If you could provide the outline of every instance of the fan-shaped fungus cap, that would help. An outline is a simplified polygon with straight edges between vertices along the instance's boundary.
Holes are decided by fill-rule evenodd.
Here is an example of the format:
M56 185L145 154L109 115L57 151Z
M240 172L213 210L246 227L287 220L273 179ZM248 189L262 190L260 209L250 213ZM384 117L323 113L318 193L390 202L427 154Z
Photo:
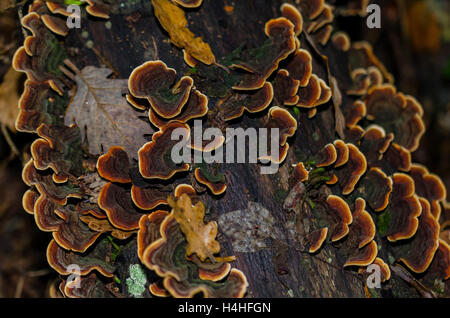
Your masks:
M369 166L374 166L381 159L383 154L385 153L394 137L392 133L387 135L382 127L376 125L372 125L367 128L365 132L362 140L359 147L366 157Z
M343 109L344 116L345 118L346 126L350 128L356 126L356 125L361 119L361 118L366 116L366 108L365 103L359 100L358 100L353 103L353 104L348 106Z
M99 271L103 276L110 277L114 276L115 267L103 260L97 256L104 256L106 259L106 249L103 251L97 246L85 256L75 253L67 251L59 247L53 239L48 246L47 251L47 259L50 266L62 275L68 275L74 272L67 269L70 269L70 265L75 264L79 265L79 275L86 275L95 270Z
M438 202L443 201L446 197L446 190L445 186L442 181L438 176L434 174L430 174L425 166L418 164L412 164L411 167L410 174L413 179L415 184L416 194L427 199L431 205L431 211L434 217L438 220L440 216L441 208Z
M155 241L161 237L160 231L160 226L163 221L169 213L166 211L159 210L153 212L149 214L143 215L139 221L139 230L137 236L137 253L140 260L143 261L143 255L145 248Z
M395 82L393 76L389 73L385 67L378 59L375 55L372 48L371 44L365 41L360 42L353 42L349 51L349 60L351 69L353 69L361 67L366 69L371 66L375 66L382 72L383 76L387 82L391 83Z
M346 164L341 167L336 169L336 174L338 178L338 182L342 189L342 194L346 195L351 193L354 189L359 180L366 170L367 166L366 158L355 145L348 143L347 145L349 152L349 158Z
M100 192L98 202L99 207L105 211L111 224L116 227L123 230L133 230L139 228L139 220L142 215L134 206L129 191L120 186L113 183L107 183Z
M296 105L299 98L296 94L299 86L299 81L296 80L289 76L289 72L284 69L279 69L275 77L273 82L275 99L281 105Z
M391 276L391 272L389 267L381 258L377 257L376 257L372 264L379 266L381 276L380 278L380 282L383 283L389 280ZM363 267L359 269L358 273L362 274L363 273L367 271L367 268Z
M174 2L181 6L188 8L194 8L199 7L202 3L203 0L174 0Z
M198 118L203 116L207 114L208 110L208 100L207 96L198 91L199 90L192 90L187 103L179 115L174 118L169 120L157 115L151 108L149 111L149 119L152 124L159 128L161 128L169 123L173 120L182 122L186 122L194 118Z
M349 156L349 152L348 147L344 141L339 139L338 139L333 142L336 152L336 160L334 163L334 167L337 168L343 165L348 162Z
M362 68L357 68L352 71L350 76L351 76L353 83L350 89L349 89L345 92L349 95L357 95L361 96L366 94L370 86L371 82L371 80L368 74L366 69Z
M129 78L128 84L130 92L134 97L141 98L146 98L149 102L153 110L161 117L169 119L179 115L187 102L193 85L193 80L188 76L183 76L175 85L176 75L176 71L169 67L163 62L159 60L157 61L149 61L141 65L134 69Z
M389 213L389 224L387 230L387 237L389 241L394 241L411 238L416 233L419 223L418 218L422 212L422 206L415 194L414 180L406 174L401 173L397 173L392 176L393 188L390 199L390 204L387 213Z
M295 165L292 177L293 183L294 184L308 180L308 176L309 174L304 165L303 162L300 162L296 165Z
M309 0L307 1L300 1L300 8L307 16L310 20L312 20L318 17L322 12L324 8L325 2L325 0Z
M87 0L85 1L89 4L86 8L86 10L91 16L107 19L109 19L109 11L106 4L98 3L94 0Z
M412 238L407 247L406 255L399 258L409 269L416 273L422 273L428 268L432 261L439 244L439 224L432 215L430 211L430 205L427 200L423 198L418 198L422 207L422 213L419 219L419 223L416 234Z
M46 14L42 15L41 14L41 19L44 24L53 32L57 34L62 36L66 36L67 35L69 30L66 24L66 21L62 19Z
M297 94L299 96L299 100L295 106L303 107L307 108L314 107L316 102L318 101L321 96L321 83L319 78L314 74L312 74L307 85L304 87L299 87Z
M347 204L343 199L338 196L334 195L329 195L326 201L329 208L335 216L338 221L335 228L331 232L331 241L335 242L341 239L347 235L349 231L349 226L352 222L352 214Z
M220 101L217 106L220 110L221 116L226 121L234 119L242 116L245 110L251 113L259 112L265 109L269 106L272 101L274 94L274 90L272 84L267 81L263 86L263 87L257 90L244 93L235 93L230 97L224 100Z
M325 46L328 42L330 38L333 31L333 26L330 24L329 24L324 27L320 29L313 34L314 39L323 46Z
M325 241L327 236L328 231L327 227L312 232L307 235L308 236L307 240L310 242L308 252L310 253L314 253L318 251L321 247Z
M384 85L380 86L375 86L370 89L364 99L366 106L368 119L374 120L388 132L394 133L394 141L408 150L413 151L417 149L420 139L425 131L425 127L421 117L422 111L420 105L412 102L412 99L405 97L401 94L397 94L394 86L390 85Z
M149 245L145 250L143 256L143 263L149 268L155 271L159 276L164 277L163 286L173 297L191 297L200 292L206 297L243 297L246 291L248 284L244 274L233 268L221 282L214 282L219 276L224 277L223 264L217 262L215 265L220 275L212 275L212 267L214 264L208 265L208 276L214 278L214 280L204 280L199 277L201 268L203 267L202 262L192 262L186 258L185 253L176 253L168 252L179 249L186 250L186 240L173 214L171 214L162 221L160 228L161 237ZM226 266L227 269L231 268Z
M294 26L287 18L283 18L272 19L267 22L265 26L265 33L270 39L270 44L266 44L255 51L251 49L248 54L243 53L240 61L238 61L231 65L232 68L238 68L251 73L241 75L239 82L232 88L239 90L251 90L261 88L264 84L267 78L278 68L279 62L283 60L296 49ZM255 58L255 54L261 54L261 51L265 51L262 58Z
M51 13L64 15L65 16L69 16L72 14L66 10L66 6L53 1L46 1L47 8L49 9Z
M294 25L294 31L296 36L300 35L303 29L303 18L301 14L297 9L296 7L288 3L283 3L280 8L282 16L286 18L291 21Z
M381 169L372 166L362 178L358 190L364 197L372 209L378 212L384 210L387 206L389 202L390 195L392 191L392 179L385 174Z
M144 178L170 179L176 172L187 171L189 168L189 164L185 163L179 165L172 160L171 153L173 147L182 142L187 142L190 135L190 129L188 125L178 122L172 122L162 128L152 136L152 141L145 144L138 152L139 158L139 171ZM172 140L172 134L175 132L181 133L183 138L182 141L176 140Z
M309 81L312 74L312 58L308 50L301 49L297 49L292 56L288 60L286 67L289 73L290 77L298 81L299 81L299 85L303 87L307 85Z
M325 4L319 16L312 21L310 21L307 27L307 32L311 34L312 33L316 33L321 29L325 29L322 27L327 26L331 26L329 23L333 22L334 18L333 8L329 5Z
M367 266L373 262L377 254L377 246L373 240L375 236L376 230L375 225L371 216L365 209L366 204L363 198L357 198L352 207L352 217L353 221L350 227L348 235L344 243L348 251L349 255L343 267L352 266Z
M271 107L268 113L269 120L267 124L266 123L266 128L278 127L280 130L280 145L282 146L286 144L288 138L293 136L297 128L297 122L293 116L287 110L277 106L273 106L275 107Z
M22 198L22 205L25 211L30 214L34 214L34 210L35 204L38 199L40 195L37 191L30 189L29 188L24 194Z
M107 153L99 157L97 163L97 170L100 176L112 182L126 183L132 182L129 173L129 159L127 154L125 150L121 147L114 146L109 149Z
M219 195L225 192L225 191L227 187L225 182L223 181L215 181L214 179L215 182L209 180L208 178L203 172L200 168L196 168L194 174L197 181L204 185L208 187L214 195Z
M145 210L151 210L160 205L167 205L167 199L168 193L157 188L147 187L149 188L142 188L132 184L131 193L132 199L135 205L139 208Z
M330 87L326 84L324 80L320 79L319 78L320 87L321 91L318 99L315 101L313 106L318 106L323 104L327 102L331 99L332 95L332 93Z
M187 194L191 196L197 195L196 194L196 190L191 185L185 184L181 184L177 185L174 191L174 196L177 198L181 196L183 194Z
M336 149L332 143L326 145L320 150L316 156L316 167L323 167L332 165L336 160L337 158L337 153Z
M336 48L342 51L346 52L350 49L351 43L351 41L347 33L340 31L336 32L335 32L332 37L332 42Z
M387 150L383 155L382 160L375 165L381 166L383 170L390 174L391 174L397 171L409 171L411 167L411 153L405 148L395 143L391 143Z

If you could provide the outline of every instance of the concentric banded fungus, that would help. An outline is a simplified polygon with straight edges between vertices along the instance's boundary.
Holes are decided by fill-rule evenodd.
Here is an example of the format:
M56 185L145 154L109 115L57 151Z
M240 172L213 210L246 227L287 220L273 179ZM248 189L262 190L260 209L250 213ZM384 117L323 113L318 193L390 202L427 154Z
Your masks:
M172 140L172 133L178 133L182 135L182 140L187 141L190 135L190 129L188 125L178 122L172 122L162 128L152 136L152 141L145 144L138 152L139 158L139 171L144 178L170 179L176 172L187 171L189 168L189 164L185 163L179 165L174 162L171 157L172 148L181 141L176 140Z
M344 249L348 249L348 257L343 267L352 266L366 266L370 264L375 260L377 253L377 244L373 241L376 231L375 225L369 213L365 209L366 204L363 198L357 198L353 205L352 212L352 219L353 221L349 229L349 233L344 243Z
M91 15L95 17L97 17L105 19L109 19L109 15L110 13L108 9L106 4L98 3L94 0L85 0L88 4L87 8L86 6L86 11Z
M389 222L386 233L389 241L396 241L411 238L416 233L419 222L418 219L422 211L422 207L415 192L414 182L412 178L405 174L401 173L397 173L392 176L393 184L393 188L389 205L385 213L388 213Z
M107 183L101 190L98 200L99 207L105 211L111 224L116 227L123 230L133 230L139 228L139 220L142 215L134 206L129 191L122 187L113 183Z
M345 92L349 95L357 95L361 96L366 94L370 86L371 82L371 80L365 68L357 68L351 72L351 76L353 83L351 88Z
M132 199L135 205L139 208L145 210L151 210L160 205L167 205L167 197L168 193L157 188L153 188L151 187L147 188L143 188L133 185L132 184L131 193Z
M378 266L379 266L380 274L381 274L380 281L382 283L383 283L389 280L391 276L391 272L389 267L381 258L377 257L376 257L372 264ZM367 272L367 268L365 267L363 267L359 269L358 273L363 274Z
M364 100L367 110L367 118L371 120L376 120L388 133L392 132L394 135L394 141L408 150L413 151L417 149L421 137L425 131L424 124L421 117L423 112L421 106L414 100L401 94L396 93L395 87L391 85L385 85L381 86L376 86L370 89Z
M317 157L315 161L316 163L316 167L323 167L332 165L336 161L337 157L337 153L336 149L333 144L327 144L318 152Z
M149 245L145 250L143 256L143 261L146 266L155 271L159 276L164 277L163 286L172 296L179 297L192 297L201 291L205 297L243 297L246 291L248 284L244 274L238 270L234 269L230 271L230 267L221 263L210 264L188 259L186 257L186 241L180 228L172 212L162 223L160 229L161 237ZM208 280L201 279L200 272L204 278ZM185 194L179 199L184 200ZM220 282L214 281L224 279Z
M222 180L217 180L210 181L207 176L203 173L202 169L198 168L196 168L194 174L197 181L204 185L208 187L214 195L219 195L225 192L226 188L227 188L226 183Z
M101 234L90 230L80 219L78 214L71 206L63 207L56 204L51 200L43 195L41 195L35 204L34 213L35 221L40 230L47 232L52 232L53 237L60 246L68 250L72 250L78 252L84 252L92 245Z
M384 129L376 125L372 125L367 128L361 141L359 147L366 157L369 166L375 166L382 157L385 152L386 152L394 137L392 133L391 133L386 136Z
M296 166L295 164L294 170L292 176L292 183L295 184L308 180L308 176L309 174L304 165L303 162L299 162Z
M417 195L418 195L427 199L431 205L431 212L434 217L439 220L441 209L439 202L442 202L446 197L446 190L445 186L442 181L437 175L429 173L426 167L418 164L412 164L411 167L410 174L414 181Z
M149 119L152 124L159 128L161 128L169 123L174 120L186 123L190 119L202 117L207 114L208 110L208 99L205 95L194 89L192 90L186 105L181 112L181 113L174 118L170 120L163 118L159 116L151 109L149 111Z
M329 24L315 32L313 35L314 39L323 46L325 46L328 42L330 38L333 31L333 26Z
M403 262L411 270L416 273L423 273L428 268L432 261L439 244L439 225L430 212L430 205L426 199L418 198L422 207L422 212L419 219L419 223L416 234L412 238L405 247L405 250L399 260Z
M342 194L346 195L352 192L362 175L365 173L367 166L366 158L355 145L348 143L347 145L349 152L349 158L346 164L340 167L335 170L336 175L338 178L338 182L342 189Z
M437 279L441 281L444 281L450 278L450 245L443 240L439 239L439 245L432 262L426 273L427 280L432 280Z
M389 202L390 195L392 191L392 179L385 174L381 169L375 167L371 167L361 179L358 186L357 190L365 199L371 208L375 211L380 211L384 210L387 206Z
M348 147L345 143L345 142L339 139L338 139L333 142L336 152L336 159L334 163L334 167L337 168L347 163L347 162L349 158L349 152Z
M109 232L111 236L118 239L123 240L127 239L137 231L124 231L113 227L109 220L107 218L103 218L99 219L91 215L83 215L85 216L80 216L80 220L87 224L90 229L96 232L104 233Z
M279 104L290 105L296 105L300 97L296 96L300 83L296 80L289 76L289 71L282 69L277 72L273 82L275 94L275 98Z
M346 126L350 128L356 126L356 125L362 118L366 116L366 108L365 104L361 101L357 100L351 105L344 108L344 114L345 118Z
M113 294L108 290L103 281L99 279L95 273L91 273L87 276L77 276L73 281L67 281L63 280L59 287L61 291L66 297L73 298L112 298Z
M61 95L63 86L61 80L62 74L57 65L62 65L65 58L65 52L53 34L50 33L40 19L39 14L32 12L22 18L22 25L31 31L33 35L26 38L24 42L24 46L17 50L14 56L12 64L15 70L19 71L26 72L28 79L47 83L56 91Z
M125 150L121 147L111 147L106 154L100 156L97 162L97 170L100 176L112 182L127 183L131 182L131 180L128 172L129 170L129 159L127 154Z
M352 214L346 202L341 198L335 195L329 195L326 201L329 208L334 216L334 219L337 220L333 227L334 228L329 227L329 232L331 235L331 241L334 242L338 241L344 237L349 233L349 226L352 222Z
M310 242L308 252L312 254L318 251L326 240L328 232L328 228L326 227L308 234L306 240Z
M279 62L284 59L295 50L295 39L294 26L287 18L276 18L268 21L265 26L265 32L270 40L270 44L266 44L261 48L250 50L243 52L240 61L235 61L230 67L241 69L251 73L243 75L238 84L233 86L233 89L244 90L251 90L263 87L265 81L278 67ZM260 54L263 49L265 54Z
M53 239L48 246L47 251L47 259L51 267L55 269L60 275L68 275L74 273L68 270L72 264L77 264L80 270L79 275L86 275L95 270L96 270L104 276L108 277L112 277L115 270L115 267L105 261L106 257L106 249L99 244L91 251L86 256L66 251L58 246Z
M272 101L274 94L274 90L272 86L268 81L263 86L263 87L257 90L243 93L242 92L236 93L226 99L219 101L218 105L217 105L220 109L221 116L226 121L234 119L242 116L245 109L250 113L254 113L259 112L265 109L269 106Z
M303 29L303 18L301 14L297 9L296 7L288 3L285 3L281 5L280 9L282 16L286 18L291 21L294 25L294 31L296 36L300 35Z
M148 214L142 216L139 222L139 229L137 237L137 253L140 260L144 261L143 255L145 248L155 241L161 237L159 229L161 224L166 217L169 213L165 211L159 210L152 213Z
M376 165L381 167L386 173L391 174L396 171L409 171L411 167L411 155L410 151L399 145L395 143L391 143L388 149L383 155L382 160Z
M308 50L301 49L297 49L294 53L292 57L289 58L286 68L289 72L289 76L298 81L300 86L303 87L307 85L309 81L312 74L312 58Z
M319 78L314 74L312 74L307 85L298 89L297 95L299 96L299 100L295 106L303 107L307 108L314 107L317 102L321 96L321 83Z
M330 26L329 23L333 22L334 18L333 9L330 5L326 4L325 4L319 16L318 16L308 23L307 30L308 33L316 33L325 26Z
M325 0L311 0L309 1L300 1L300 8L307 16L310 20L312 20L316 18L320 15L324 8L325 2Z
M178 82L174 84L176 77L176 72L173 68L168 68L165 62L159 61L150 61L143 64L134 69L129 78L128 84L130 92L134 97L141 98L146 98L155 112L161 117L169 119L179 115L187 102L193 85L193 80L188 76L183 76Z
M34 207L36 202L40 195L39 194L37 191L33 190L30 189L25 192L22 198L22 205L25 211L30 214L34 214Z

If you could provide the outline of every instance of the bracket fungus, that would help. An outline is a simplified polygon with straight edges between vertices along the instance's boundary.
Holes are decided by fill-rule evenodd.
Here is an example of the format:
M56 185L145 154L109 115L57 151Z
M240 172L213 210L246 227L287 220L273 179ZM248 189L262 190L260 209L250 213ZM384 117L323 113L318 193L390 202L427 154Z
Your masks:
M82 274L73 281L63 276L59 290L66 297L122 297L127 291L115 281L132 264L140 263L157 274L140 295L163 297L203 297L286 296L283 287L261 288L260 265L272 264L281 271L266 271L269 281L284 273L308 282L316 277L338 278L319 266L313 275L308 275L309 266L301 266L298 272L285 270L303 261L300 253L307 252L312 259L324 254L342 267L343 281L347 272L357 271L363 278L369 265L379 265L382 283L391 279L391 267L381 257L402 263L422 285L444 284L443 294L448 295L450 274L447 194L443 181L421 164L412 163L412 155L425 131L423 108L415 98L398 92L393 79L368 42L352 42L348 34L339 29L340 20L333 17L364 13L368 1L353 0L347 5L325 0L301 0L282 4L279 10L266 10L262 21L238 13L241 7L247 8L247 1L213 10L212 1L183 0L131 1L121 4L98 0L87 0L83 34L77 38L64 22L69 13L61 1L33 1L21 22L28 33L13 59L13 68L27 74L16 120L16 130L37 135L30 149L32 158L24 165L22 178L30 188L23 194L22 206L34 219L38 228L53 235L47 250L48 263L62 276L69 275L68 264L78 264ZM198 145L191 138L192 119L201 119L204 126L222 131L237 126L253 128L278 128L278 157L258 152L258 160L280 164L277 175L268 177L255 174L253 168L245 165L214 164L194 161L175 162L170 154L179 149L215 154L228 142L224 136ZM82 41L95 30L110 29L113 23L115 31L106 34L122 35L115 51L104 38L93 37L91 47ZM116 238L129 254L113 261L108 246L99 237ZM312 284L311 295L333 295ZM223 42L236 25L246 30ZM354 295L364 295L362 287L348 285ZM260 32L247 33L251 20ZM204 38L194 35L206 26L208 31ZM247 201L246 208L229 206ZM270 133L266 141L269 147L275 134ZM210 31L211 20L221 27ZM383 286L395 289L398 283ZM238 256L222 256L225 251ZM132 29L134 41L127 35Z

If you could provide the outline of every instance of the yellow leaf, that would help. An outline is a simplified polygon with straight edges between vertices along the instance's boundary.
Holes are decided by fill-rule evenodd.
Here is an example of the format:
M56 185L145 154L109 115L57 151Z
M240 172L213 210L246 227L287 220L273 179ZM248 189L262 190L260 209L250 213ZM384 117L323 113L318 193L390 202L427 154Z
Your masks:
M5 75L3 81L0 85L0 122L8 127L13 131L15 131L14 125L18 112L19 90L18 88L21 83L20 81L21 73L17 72L11 67Z
M208 65L215 63L215 57L211 50L209 44L205 43L200 37L196 37L187 27L187 20L183 10L169 0L152 0L155 14L163 28L168 32L172 43L178 47L185 49L192 57Z
M204 205L200 201L193 206L190 198L187 194L183 194L177 201L172 197L168 197L168 203L172 208L172 212L186 238L188 245L186 251L186 257L196 253L202 262L208 257L212 262L217 262L213 255L221 251L219 242L215 240L217 233L217 222L211 221L205 225L203 220L205 213Z

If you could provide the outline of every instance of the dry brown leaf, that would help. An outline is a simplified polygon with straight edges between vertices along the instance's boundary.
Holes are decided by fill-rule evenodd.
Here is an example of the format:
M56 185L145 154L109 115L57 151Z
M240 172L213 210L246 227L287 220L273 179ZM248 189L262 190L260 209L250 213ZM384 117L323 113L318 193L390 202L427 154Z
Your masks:
M186 250L186 256L191 256L194 252L203 262L207 257L213 262L217 262L213 255L221 251L219 242L215 240L218 231L216 222L214 221L204 224L205 209L203 205L200 201L193 206L190 198L187 194L183 194L177 201L172 197L168 197L168 203L172 208L172 212L186 238L188 244Z
M178 47L185 49L192 57L208 65L215 63L215 57L211 50L209 44L205 43L200 37L196 37L187 27L187 20L184 11L175 4L167 0L152 0L155 14L163 28L168 32L172 43Z
M18 88L20 81L21 73L16 71L12 68L10 68L4 77L3 81L0 86L0 122L5 125L13 131L15 131L15 122L18 112L18 101L19 99Z
M89 146L89 152L92 154L100 154L105 152L112 146L119 146L124 148L130 157L137 158L138 149L148 141L143 135L149 135L154 133L147 119L147 112L139 111L127 103L126 99L123 95L128 91L128 79L110 79L106 78L113 72L110 69L91 66L87 66L80 71L74 69L75 75L74 79L77 85L77 91L66 111L65 118L65 124L70 125L74 123L80 127L83 140L87 139ZM144 120L138 117L146 117ZM72 64L70 68L75 68Z

